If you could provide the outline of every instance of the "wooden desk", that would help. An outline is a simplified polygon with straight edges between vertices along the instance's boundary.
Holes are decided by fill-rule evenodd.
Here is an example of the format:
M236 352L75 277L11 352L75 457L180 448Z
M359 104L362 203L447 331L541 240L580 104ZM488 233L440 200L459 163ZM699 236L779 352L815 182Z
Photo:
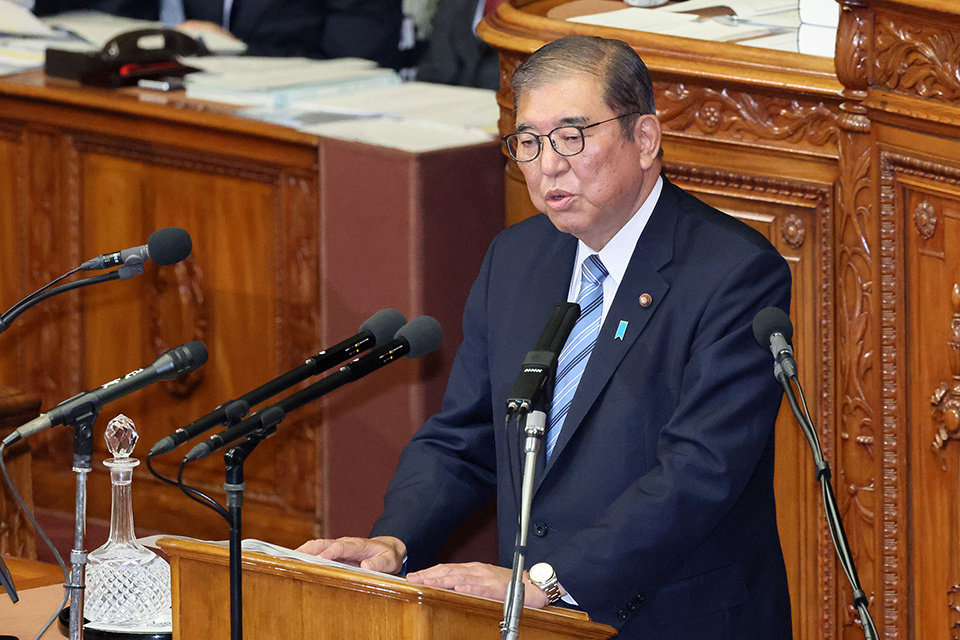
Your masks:
M41 395L44 408L152 362L161 352L191 340L204 340L211 357L207 365L184 377L152 386L106 406L95 430L96 451L89 498L90 517L109 518L109 480L100 462L105 455L102 427L120 411L134 419L142 435L135 455L142 458L155 441L357 332L362 321L383 307L394 307L408 315L433 314L445 328L442 350L416 361L403 360L291 415L247 462L244 534L294 546L316 535L364 534L373 523L402 446L439 402L458 338L462 306L490 239L503 225L503 160L497 142L419 153L323 138L234 116L217 107L164 95L155 103L136 90L97 90L31 73L0 79L0 193L13 194L0 202L0 309L98 253L141 245L154 229L178 225L192 233L194 254L179 265L159 269L150 263L144 276L53 298L24 313L2 339L13 348L0 349L0 379ZM137 525L149 529L215 539L226 538L226 523L173 489L155 482L142 465L136 471L134 498ZM72 434L60 427L34 436L36 503L73 513ZM216 455L188 469L187 481L222 499L223 461ZM156 460L159 471L173 477L186 448Z
M501 130L512 131L510 75L525 57L545 43L573 32L621 38L636 49L651 70L659 115L664 126L665 173L675 183L762 230L790 262L794 277L792 312L801 378L833 477L844 523L874 620L883 638L957 638L960 622L960 300L960 13L955 4L932 0L838 0L842 8L835 60L640 32L582 25L546 17L563 0L510 0L483 21L477 32L501 53ZM778 516L791 587L795 638L802 640L864 637L850 605L850 590L825 527L807 445L786 410L777 425L777 479ZM531 211L519 170L508 164L508 219L521 219Z
M62 600L64 592L64 577L58 565L7 556L2 557L13 577L19 600L16 604L12 603L4 589L0 588L0 634L12 635L22 639L33 638L58 607ZM42 637L46 639L54 639L63 637L55 623Z

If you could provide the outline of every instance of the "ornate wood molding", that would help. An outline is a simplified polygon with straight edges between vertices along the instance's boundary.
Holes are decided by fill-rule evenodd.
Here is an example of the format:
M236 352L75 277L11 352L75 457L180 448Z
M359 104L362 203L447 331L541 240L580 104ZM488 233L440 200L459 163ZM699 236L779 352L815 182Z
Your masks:
M50 282L80 263L80 219L79 158L69 138L55 132L28 131L24 139L30 150L26 179L37 199L25 203L30 220L23 233L29 247L25 280L27 290L34 290ZM63 399L56 396L59 389L81 390L81 373L78 367L64 367L62 362L81 362L80 291L73 291L49 300L30 311L37 328L27 339L22 361L27 381L26 388L36 390L46 405ZM67 431L47 430L36 437L33 447L39 458L49 459L62 468L70 469L70 435Z
M798 249L803 245L805 238L806 230L804 221L798 216L794 214L790 214L781 222L781 235L785 243L793 249Z
M817 148L836 147L838 134L838 109L823 102L807 102L770 96L761 97L750 93L711 89L706 87L681 83L655 83L655 90L658 113L664 127L677 132L695 130L702 134L739 141L769 141L803 144Z
M935 208L928 201L924 200L916 206L914 213L914 224L920 236L925 239L929 239L933 237L935 233L938 219Z
M936 431L932 447L934 451L939 453L941 458L941 468L946 471L946 461L945 448L950 440L960 440L960 284L954 284L951 294L951 305L953 310L951 322L951 337L947 344L951 350L950 357L952 379L941 383L932 395L933 415Z
M278 265L279 325L285 329L278 338L278 359L287 369L300 364L305 354L315 352L322 339L321 331L323 310L320 298L321 262L317 240L321 235L318 206L320 197L313 182L297 175L284 175L278 195L282 215L277 217L276 235L285 244L279 255L290 256L294 266ZM283 438L278 444L284 464L277 466L276 491L283 503L291 509L307 514L306 518L319 522L323 519L322 504L317 504L316 497L322 495L323 444L324 440L319 407L314 407L290 415L285 422Z
M732 173L706 168L664 161L663 166L668 177L704 188L717 187L739 192L749 192L756 195L764 196L764 199L808 207L819 207L820 203L831 197L832 189L825 187L796 181Z
M870 86L869 67L870 47L873 41L872 24L865 3L848 0L840 0L841 12L838 30L835 64L838 79L848 90L863 95Z
M74 141L75 149L81 153L90 153L129 160L137 163L181 169L189 171L231 177L239 180L275 184L280 179L280 169L263 163L241 161L236 158L219 156L212 153L203 153L188 151L181 148L166 148L122 138L113 139L85 134L77 134Z
M887 506L879 502L888 498L883 486L884 478L878 447L884 447L879 420L882 416L878 359L880 348L879 342L880 291L878 285L878 257L875 253L878 230L873 175L876 158L868 136L857 130L845 129L840 140L841 154L836 242L837 264L837 295L835 307L837 344L836 355L837 395L839 404L837 450L837 488L845 527L851 539L879 540L881 527L878 518ZM884 560L880 556L883 552L879 544L857 549L857 560L868 596L872 602L886 596L888 579L882 573ZM836 629L857 626L859 621L851 605L847 602L833 632L826 628L824 637L836 636ZM884 613L893 607L885 600Z
M946 27L942 28L932 27L929 22L922 24L912 24L906 19L895 20L890 17L881 17L876 24L876 45L875 64L876 84L890 89L947 102L956 101L960 96L960 39L955 28Z
M151 280L155 294L147 297L147 315L150 319L149 335L155 352L157 356L176 346L168 341L164 335L164 327L176 327L190 335L190 340L206 341L209 329L210 311L204 293L203 273L194 257L191 256L167 269L156 269ZM171 397L181 399L189 397L205 378L207 370L202 367L174 379L163 381L160 387Z

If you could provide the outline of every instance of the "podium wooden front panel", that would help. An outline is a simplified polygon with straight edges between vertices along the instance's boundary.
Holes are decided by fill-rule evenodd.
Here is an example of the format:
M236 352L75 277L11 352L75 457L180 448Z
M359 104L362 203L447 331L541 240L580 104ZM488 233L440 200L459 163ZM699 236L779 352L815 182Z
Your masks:
M309 638L313 640L363 638L382 640L462 640L499 636L503 610L503 603L428 587L422 587L386 576L372 576L319 565L243 552L243 633L245 640L274 640L278 638ZM175 640L230 638L228 549L203 543L167 539L160 544L171 557ZM520 636L525 640L601 640L616 634L614 628L592 622L583 614L559 608L544 610L525 609L521 617Z
M151 386L105 406L94 431L96 450L89 496L89 516L108 520L110 493L102 431L107 420L122 412L134 419L142 435L135 454L142 459L158 439L302 363L311 356L357 333L362 322L380 308L395 307L410 318L426 313L440 320L445 335L441 350L418 360L402 360L289 415L246 462L245 533L292 547L318 535L364 535L379 514L384 493L402 447L430 412L437 410L459 336L462 307L490 239L503 225L503 161L495 143L416 153L314 136L232 115L227 108L134 89L101 90L29 73L0 79L0 194L0 254L0 308L6 309L21 297L96 255L144 244L153 230L173 225L188 229L194 244L192 256L175 266L161 267L149 262L142 277L87 288L50 299L24 313L2 338L0 381L42 396L43 409L153 362L161 352L191 340L203 340L211 356L207 365L183 377ZM226 538L226 523L173 488L156 482L142 464L135 472L134 504L138 528L215 539ZM73 514L72 435L66 426L34 435L36 504ZM223 500L224 463L220 453L187 468L186 481ZM163 475L174 478L187 446L154 460Z

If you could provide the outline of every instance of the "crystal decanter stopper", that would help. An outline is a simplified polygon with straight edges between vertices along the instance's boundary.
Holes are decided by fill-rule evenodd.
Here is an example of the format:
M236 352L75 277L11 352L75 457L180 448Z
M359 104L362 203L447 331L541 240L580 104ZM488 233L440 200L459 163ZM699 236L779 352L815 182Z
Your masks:
M88 555L87 564L84 617L91 621L133 627L148 624L169 611L171 606L171 576L169 564L137 541L134 532L131 486L133 468L139 464L138 460L130 457L139 438L133 421L121 414L108 423L105 436L108 449L114 458L103 462L110 469L112 486L112 502L109 538L106 543Z

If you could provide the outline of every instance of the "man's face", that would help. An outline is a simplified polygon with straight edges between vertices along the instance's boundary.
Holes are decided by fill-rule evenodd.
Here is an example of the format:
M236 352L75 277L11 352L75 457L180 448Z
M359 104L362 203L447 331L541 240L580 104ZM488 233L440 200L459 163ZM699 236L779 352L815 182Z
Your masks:
M557 153L546 138L541 138L541 154L532 161L518 164L525 178L533 205L548 216L559 230L575 236L598 252L635 213L653 188L659 173L660 128L655 116L643 115L638 118L633 141L629 141L623 136L619 121L613 121L584 131L584 149L579 155L565 157ZM517 106L517 131L545 134L560 126L569 125L585 126L621 115L612 111L602 100L601 80L589 74L577 74L559 81L545 82L521 93Z

